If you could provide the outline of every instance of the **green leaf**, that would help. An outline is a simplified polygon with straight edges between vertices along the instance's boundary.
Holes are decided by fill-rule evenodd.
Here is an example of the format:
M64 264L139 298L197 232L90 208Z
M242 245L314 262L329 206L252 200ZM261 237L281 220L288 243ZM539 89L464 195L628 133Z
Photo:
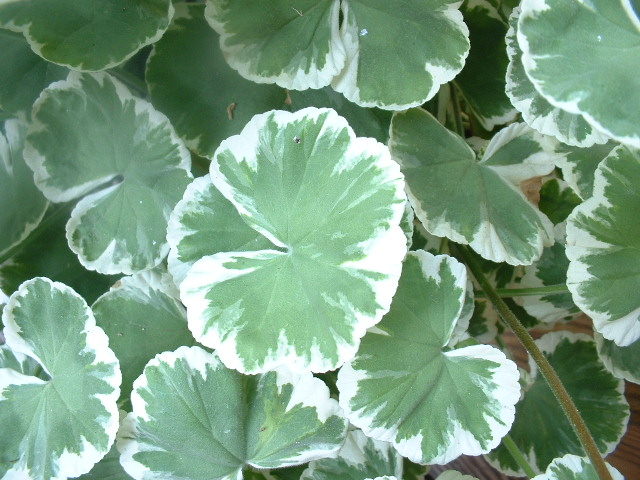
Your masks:
M464 266L449 256L434 256L423 251L409 252L405 261L399 287L390 311L376 328L365 337L355 359L343 366L339 373L340 405L351 422L374 439L392 442L399 453L417 463L446 463L462 454L477 455L491 451L508 431L513 421L514 406L520 396L517 367L498 350L487 345L476 345L453 350L445 348L464 304L466 277Z
M574 114L580 114L594 127L612 138L636 148L640 148L640 78L637 74L637 66L640 62L640 21L627 0L623 2L613 2L609 0L591 0L587 2L567 2L563 0L524 0L522 4L517 36L519 45L522 50L522 62L526 72L538 92L553 105Z
M530 264L541 255L543 245L551 244L552 234L550 221L531 204L517 186L523 180L548 173L553 169L554 144L549 137L544 137L522 124L513 124L496 135L487 146L481 161L477 163L475 153L462 139L445 128L430 114L419 108L395 114L392 120L390 146L393 157L399 162L406 179L408 195L417 217L431 234L446 237L458 243L468 244L483 257L496 262L506 262L513 265Z
M543 474L538 475L530 480L599 480L599 476L587 457L579 457L575 455L568 454L562 457L554 459ZM606 466L613 480L625 480L620 472L607 463Z
M173 14L173 8L170 0L139 0L134 5L128 0L88 0L80 2L73 0L1 0L0 5L0 27L22 33L35 53L51 62L67 66L75 70L94 71L106 69L122 63L143 47L157 41L165 31Z
M640 339L627 346L621 347L615 344L615 342L606 339L601 335L596 332L595 338L599 356L608 370L615 376L640 385L640 362L637 361L640 357Z
M364 480L386 475L392 475L398 478L402 478L403 470L402 456L401 458L388 442L382 442L366 437L361 430L351 430L347 436L345 443L334 458L326 458L312 461L302 475L299 480Z
M568 184L561 179L551 178L543 184L540 190L539 208L552 222L556 226L565 222L568 216L573 210L577 206L581 203L581 199L572 189L568 188Z
M603 159L607 157L618 143L613 142L609 142L602 145L594 145L588 148L561 147L561 150L565 155L556 160L556 164L562 171L563 178L579 196L582 200L586 200L592 196L593 192L594 177L596 169Z
M378 107L389 110L401 110L423 104L437 93L441 85L451 80L461 71L469 51L469 32L458 9L460 2L452 0L437 0L426 2L419 0L400 0L391 3L385 0L344 0L341 7L343 19L340 33L347 56L345 67L332 82L332 87L351 101L365 107Z
M206 156L211 156L222 140L232 135L238 134L253 115L270 110L284 107L286 95L284 90L275 86L259 85L243 78L226 63L222 53L217 46L218 36L209 26L204 18L204 5L177 3L173 21L163 38L155 44L147 64L146 77L152 104L170 118L179 135L183 138L187 146Z
M69 72L66 68L47 62L32 52L27 42L22 35L6 30L0 30L0 49L3 53L0 57L0 108L13 115L30 112L33 103L44 88L54 81L64 79Z
M0 257L4 256L9 250L22 242L37 226L43 217L48 206L48 202L34 184L33 173L27 166L22 155L27 127L25 123L18 120L7 120L4 124L4 132L0 129L0 204L2 208L0 212Z
M478 480L477 478L469 475L464 475L457 471L451 470L446 470L439 475L436 480Z
M583 417L601 452L605 455L613 450L625 432L629 415L629 407L624 396L624 383L608 372L598 357L594 341L586 335L564 331L548 333L536 342L555 370ZM585 454L567 418L563 413L545 379L540 375L534 363L530 360L531 374L531 384L525 391L524 397L516 407L516 419L509 434L534 470L541 472L557 457L568 453ZM503 445L488 455L490 461L508 475L523 475L519 466Z
M41 377L10 368L0 368L0 422L3 426L3 434L0 438L0 473L5 478L41 479L75 477L87 472L109 451L118 428L118 413L116 405L121 377L117 359L108 346L108 339L102 330L96 326L92 312L82 298L67 286L41 277L26 281L10 298L3 312L4 333L7 345L16 356L25 355L35 360L46 374Z
M220 46L228 63L244 77L258 83L274 83L287 89L302 90L327 86L343 67L345 62L344 46L339 31L340 2L336 0L298 0L294 6L287 0L272 0L268 3L256 1L239 3L232 0L208 0L205 12L207 20L220 36Z
M469 26L471 49L462 71L455 79L455 83L459 86L474 115L485 129L490 131L497 125L505 124L514 120L518 112L513 107L505 92L505 77L508 61L504 46L504 39L507 31L507 27L494 5L488 0L475 0L464 3L462 8L465 23Z
M92 470L88 473L79 477L79 480L131 480L131 477L124 470L120 462L120 455L115 445L114 445L106 456L92 468Z
M506 93L514 106L522 113L523 120L533 128L543 134L553 136L565 144L583 147L589 147L595 144L605 143L608 137L598 130L593 128L581 115L568 112L551 104L538 92L526 73L522 61L522 51L517 41L518 21L520 14L520 7L516 7L509 19L509 29L506 35L507 53L509 60L506 75Z
M335 400L329 399L329 392L324 384L309 373L297 375L284 370L273 371L260 376L245 376L224 367L216 355L197 347L182 347L174 352L164 352L150 361L134 384L132 396L133 412L123 421L118 441L122 465L132 478L139 479L155 476L159 478L220 479L240 479L243 466L265 469L295 465L334 454L344 441L347 425Z
M291 113L278 111L254 117L239 136L234 136L222 143L211 165L212 182L236 208L244 222L272 243L269 249L241 252L233 250L203 257L192 266L181 285L181 298L187 307L189 327L198 341L216 350L225 365L246 373L262 372L284 364L295 370L325 371L334 369L353 356L366 329L376 324L387 311L396 288L406 247L406 239L399 225L405 208L406 199L399 167L390 158L386 147L372 139L356 137L345 121L331 110L310 108Z
M186 311L177 298L177 293L169 276L155 271L151 271L123 278L108 292L101 296L92 306L97 323L108 335L110 345L121 364L122 380L120 403L123 408L130 409L129 399L133 382L141 374L147 362L159 353L176 349L181 346L194 344L194 340L187 327Z
M67 225L67 237L71 248L86 268L104 273L132 273L157 266L168 252L166 231L169 214L182 195L190 179L190 156L166 118L145 101L133 97L123 85L106 74L79 74L72 71L66 81L58 82L47 88L36 102L25 148L25 159L35 174L36 184L50 201L63 202L82 197L74 209Z
M640 207L640 193L636 187L640 182L640 151L618 146L596 169L593 196L576 208L568 218L567 229L567 256L570 261L567 284L576 304L593 319L595 329L605 337L621 346L628 346L640 337L640 299L637 294L640 289L640 223L637 218Z

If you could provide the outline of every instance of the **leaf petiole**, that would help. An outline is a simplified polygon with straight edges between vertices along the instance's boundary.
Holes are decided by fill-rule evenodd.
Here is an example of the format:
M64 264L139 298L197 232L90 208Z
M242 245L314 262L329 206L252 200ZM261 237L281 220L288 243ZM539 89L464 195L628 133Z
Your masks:
M521 451L517 446L509 434L502 439L502 443L509 452L512 457L522 469L528 477L532 478L536 476L535 472Z
M520 288L510 288L494 289L497 295L502 298L521 296L553 295L566 293L570 292L565 284L558 284L556 285L551 285L542 287ZM479 291L474 291L475 298L487 298L487 294L481 290Z

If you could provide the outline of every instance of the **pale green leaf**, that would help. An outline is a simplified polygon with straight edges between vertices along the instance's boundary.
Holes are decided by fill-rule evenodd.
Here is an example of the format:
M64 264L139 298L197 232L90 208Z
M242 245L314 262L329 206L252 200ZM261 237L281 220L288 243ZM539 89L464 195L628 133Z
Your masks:
M469 475L464 475L458 471L450 470L446 470L439 475L436 480L478 480L477 478Z
M532 480L600 480L599 475L593 467L589 459L585 457L580 457L572 454L568 454L562 457L554 459L543 474L535 476ZM607 463L606 466L613 480L625 480L620 472Z
M561 147L564 156L557 159L556 164L562 171L563 178L579 196L582 200L586 200L592 196L595 171L602 160L608 156L618 143L612 142L608 142L601 145L597 144L587 148Z
M637 361L640 357L640 339L625 347L621 347L615 344L615 342L606 339L601 335L596 332L595 337L598 353L605 366L611 372L618 378L622 378L630 382L640 384L640 362Z

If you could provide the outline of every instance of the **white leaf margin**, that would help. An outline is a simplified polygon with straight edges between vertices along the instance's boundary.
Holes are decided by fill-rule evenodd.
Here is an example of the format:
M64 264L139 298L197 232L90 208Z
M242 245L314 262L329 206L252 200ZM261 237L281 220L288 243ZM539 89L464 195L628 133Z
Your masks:
M587 478L580 475L590 473L585 470L592 465L587 457L581 457L571 454L567 454L562 457L554 459L545 472L534 477L530 480L571 480L579 478ZM606 463L607 468L613 480L625 480L620 472L608 463ZM576 474L574 478L569 478L558 475L557 467L563 467L567 468L572 472ZM597 480L597 475L591 466L590 468L593 473L592 479Z

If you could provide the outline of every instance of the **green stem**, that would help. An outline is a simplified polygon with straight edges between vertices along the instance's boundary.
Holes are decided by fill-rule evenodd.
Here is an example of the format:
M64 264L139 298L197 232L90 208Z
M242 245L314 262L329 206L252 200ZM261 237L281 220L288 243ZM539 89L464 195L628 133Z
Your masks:
M141 96L146 98L148 95L148 91L146 83L141 79L135 75L121 68L117 67L109 70L108 72L119 80L124 83L129 87L137 91Z
M520 288L513 288L494 289L497 295L502 298L509 297L526 296L550 295L568 293L568 289L566 284L559 284L557 285L551 285L542 287ZM478 298L487 298L485 291L477 291L473 294Z
M461 138L465 139L465 132L463 123L462 118L462 114L459 97L455 83L450 83L450 92L451 102L453 109L454 124L455 126L456 132Z
M520 467L525 473L528 477L532 478L536 476L536 473L522 453L513 440L510 435L507 435L502 439L502 443L509 452L513 458Z
M555 371L526 329L498 294L484 275L480 266L467 248L451 244L450 248L462 257L489 299L495 307L503 321L507 323L524 346L537 365L539 370L549 385L575 432L582 446L586 452L600 480L613 480L607 468L604 460L589 430L572 399Z

